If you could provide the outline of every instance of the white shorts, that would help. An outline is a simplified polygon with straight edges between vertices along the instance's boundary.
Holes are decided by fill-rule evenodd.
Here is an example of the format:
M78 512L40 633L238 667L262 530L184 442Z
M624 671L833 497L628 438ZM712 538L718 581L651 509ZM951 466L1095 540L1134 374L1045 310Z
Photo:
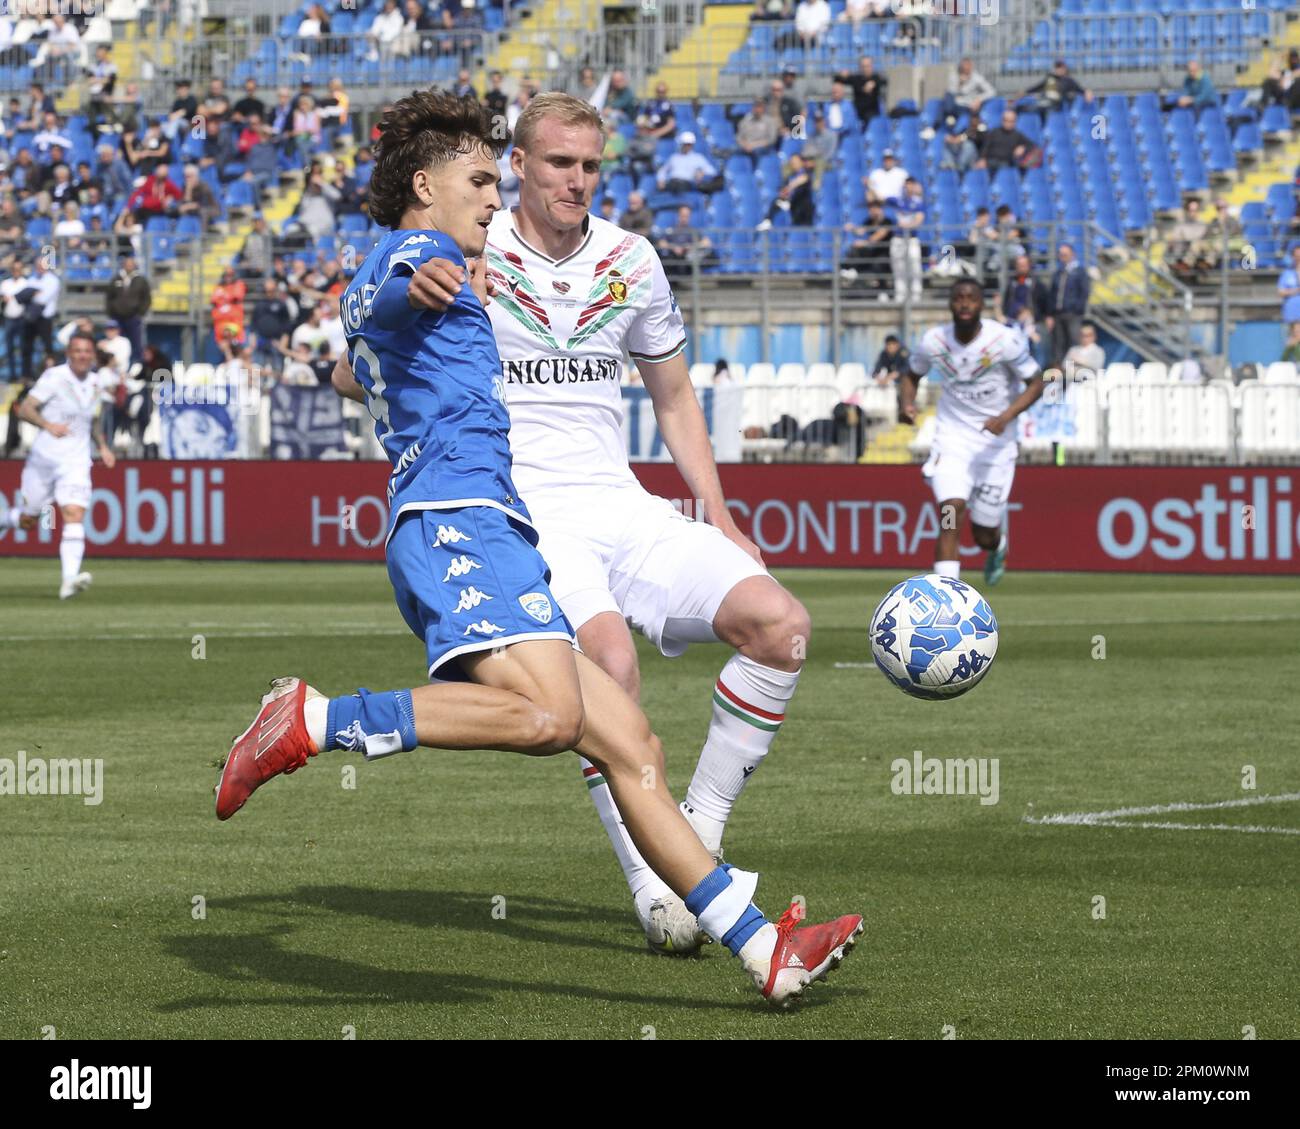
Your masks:
M64 463L33 456L28 456L21 476L22 512L32 516L38 515L52 501L60 507L71 505L89 507L91 491L90 463L81 461Z
M981 452L932 450L922 472L932 488L936 502L963 498L968 504L971 520L974 524L989 528L999 528L1003 522L1015 474L1017 449L1014 444Z
M723 600L735 585L750 577L770 574L713 526L687 518L666 500L636 487L591 489L569 488L554 497L549 493L524 497L540 535L539 549L551 570L550 588L576 632L598 613L618 613L667 657L681 655L692 642L717 642L712 623Z

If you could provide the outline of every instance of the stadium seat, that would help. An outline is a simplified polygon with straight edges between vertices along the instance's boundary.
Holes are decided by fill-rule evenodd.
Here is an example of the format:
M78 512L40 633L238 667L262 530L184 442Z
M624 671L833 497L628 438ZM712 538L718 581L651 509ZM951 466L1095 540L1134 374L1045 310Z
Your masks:
M1251 383L1240 387L1241 405L1240 455L1247 459L1267 459L1282 456L1300 456L1300 384L1271 384Z

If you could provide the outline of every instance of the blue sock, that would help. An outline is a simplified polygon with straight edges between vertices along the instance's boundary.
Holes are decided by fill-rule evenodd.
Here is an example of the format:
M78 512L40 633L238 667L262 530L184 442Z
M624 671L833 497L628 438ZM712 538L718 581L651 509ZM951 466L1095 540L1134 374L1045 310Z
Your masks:
M685 898L685 906L698 920L702 929L737 955L748 940L767 923L766 918L748 899L741 888L728 872L731 868L716 867Z
M352 695L331 699L328 706L325 750L334 749L361 750L369 757L377 757L400 751L410 751L418 746L410 690L375 692L362 688Z

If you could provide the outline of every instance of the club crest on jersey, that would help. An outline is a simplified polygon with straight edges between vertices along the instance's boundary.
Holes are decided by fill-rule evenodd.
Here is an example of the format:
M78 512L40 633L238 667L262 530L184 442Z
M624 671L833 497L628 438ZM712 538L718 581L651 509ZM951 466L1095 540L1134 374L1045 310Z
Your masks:
M547 596L539 592L532 592L519 597L519 601L525 612L542 624L550 623L553 614L552 606Z
M618 304L622 304L626 301L628 294L628 286L619 270L610 270L607 279L609 293L612 300Z
M562 295L567 294L571 288L569 283L559 280L552 280L552 285L556 292Z

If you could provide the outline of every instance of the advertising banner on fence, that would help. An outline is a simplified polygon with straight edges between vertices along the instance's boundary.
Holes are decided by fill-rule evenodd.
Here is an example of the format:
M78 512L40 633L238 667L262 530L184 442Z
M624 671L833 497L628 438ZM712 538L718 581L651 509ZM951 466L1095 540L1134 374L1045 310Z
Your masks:
M1008 530L1016 569L1220 573L1300 573L1300 468L1035 467L1020 467L1012 495ZM129 462L108 471L97 464L86 532L91 555L312 560L381 560L386 518L387 464L346 462ZM916 466L741 465L721 467L722 481L737 524L760 546L769 565L927 570L932 561L939 514ZM13 530L0 534L0 554L47 555L57 553L57 531L45 522L29 533ZM674 466L638 463L635 471L649 490L675 500L689 514L697 513ZM0 507L12 504L19 486L21 462L0 462Z
M271 387L271 454L276 460L313 459L340 454L346 450L341 398L329 387L300 387L278 384Z

